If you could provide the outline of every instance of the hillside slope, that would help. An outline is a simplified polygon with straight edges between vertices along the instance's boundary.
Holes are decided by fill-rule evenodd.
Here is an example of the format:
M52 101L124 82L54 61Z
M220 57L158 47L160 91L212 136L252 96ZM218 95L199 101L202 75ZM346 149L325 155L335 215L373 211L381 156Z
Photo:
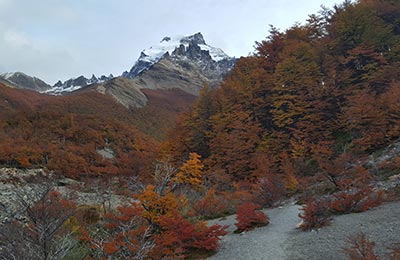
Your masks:
M12 89L0 84L0 130L0 164L7 166L27 167L36 166L43 166L70 177L78 177L87 175L112 174L145 174L156 152L157 142L136 129L133 123L134 119L130 111L114 101L111 97L96 93L84 93L62 97L47 96L30 91ZM113 153L113 158L104 158L99 151L108 147Z

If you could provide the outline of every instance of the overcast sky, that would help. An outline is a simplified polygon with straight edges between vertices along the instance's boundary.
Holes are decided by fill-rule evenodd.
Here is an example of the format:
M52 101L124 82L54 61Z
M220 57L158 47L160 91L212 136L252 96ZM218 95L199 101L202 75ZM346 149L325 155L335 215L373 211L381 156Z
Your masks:
M64 80L81 75L88 77L93 73L97 75L113 73L114 77L131 68L143 49L158 43L164 36L187 35L202 32L206 42L210 45L221 48L229 55L238 57L247 55L253 51L254 42L263 40L267 35L269 23L283 30L288 28L296 22L304 22L308 15L319 11L321 5L331 7L336 3L341 3L341 0L143 0L0 0L0 72L21 71L38 77L53 85L58 79Z

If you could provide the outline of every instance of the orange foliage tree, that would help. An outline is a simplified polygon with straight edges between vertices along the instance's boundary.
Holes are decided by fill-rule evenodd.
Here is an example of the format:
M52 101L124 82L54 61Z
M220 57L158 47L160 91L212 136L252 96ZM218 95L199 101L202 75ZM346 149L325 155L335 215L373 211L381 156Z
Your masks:
M187 184L191 185L196 188L200 188L201 185L203 181L203 172L204 166L201 161L200 159L200 155L196 153L190 153L189 155L189 159L182 165L179 171L176 176L176 181L181 184Z

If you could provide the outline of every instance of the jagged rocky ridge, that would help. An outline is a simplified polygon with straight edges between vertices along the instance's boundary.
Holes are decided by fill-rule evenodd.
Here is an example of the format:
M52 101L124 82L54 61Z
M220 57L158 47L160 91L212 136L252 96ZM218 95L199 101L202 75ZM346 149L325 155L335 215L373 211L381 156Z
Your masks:
M55 95L60 95L71 92L92 84L101 83L109 80L115 77L111 74L108 76L102 75L101 77L97 77L94 75L89 79L83 76L78 76L80 77L70 79L64 82L60 81L59 81L51 88L43 92L45 93Z

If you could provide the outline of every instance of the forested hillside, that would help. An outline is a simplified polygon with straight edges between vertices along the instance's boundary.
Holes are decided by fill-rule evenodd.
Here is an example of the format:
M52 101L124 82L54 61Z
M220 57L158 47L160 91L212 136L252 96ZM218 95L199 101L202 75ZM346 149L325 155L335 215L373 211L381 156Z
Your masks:
M400 5L398 1L361 0L358 4L347 1L331 9L322 9L317 15L311 15L304 25L297 24L282 33L272 26L269 35L265 40L256 43L254 55L240 59L234 70L216 91L205 88L189 114L185 115L171 135L171 142L165 145L165 149L170 151L173 160L178 161L187 156L189 152L196 152L202 156L211 180L222 185L228 181L255 181L261 178L278 178L288 189L296 189L297 183L310 177L327 177L338 188L352 173L347 164L353 161L361 161L363 157L398 140L400 136Z
M75 178L86 176L139 174L150 169L152 160L154 160L157 149L157 142L145 135L134 126L134 119L130 111L118 104L110 97L96 93L86 93L61 97L55 97L39 94L32 91L17 90L0 85L0 129L0 164L10 167L46 167L51 170L55 170L59 174ZM112 153L108 158L103 156L100 151L108 148Z

